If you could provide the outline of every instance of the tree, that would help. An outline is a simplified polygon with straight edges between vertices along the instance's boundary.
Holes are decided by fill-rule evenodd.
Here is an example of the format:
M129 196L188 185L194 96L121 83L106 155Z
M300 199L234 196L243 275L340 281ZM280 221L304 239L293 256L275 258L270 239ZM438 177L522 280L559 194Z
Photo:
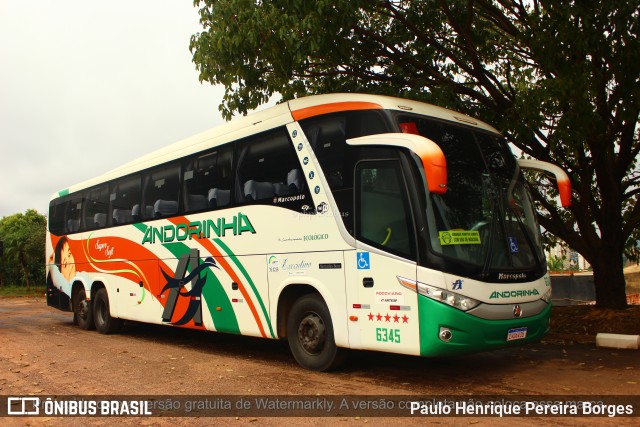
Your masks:
M284 100L308 94L335 92L366 92L405 97L438 104L476 116L496 126L524 156L558 164L570 174L573 190L573 205L568 209L559 208L552 198L556 195L549 181L540 176L532 190L540 209L539 220L542 227L581 253L593 267L598 306L620 308L626 306L623 255L638 261L640 171L637 167L639 144L640 84L639 0L421 0L196 0L204 30L192 37L190 46L201 80L226 87L220 112L228 119L235 112L245 114L279 93Z
M46 217L29 208L24 214L20 213L0 219L0 238L3 242L4 249L2 259L2 271L3 283L24 284L28 290L32 282L44 284L45 278L44 270L45 256Z

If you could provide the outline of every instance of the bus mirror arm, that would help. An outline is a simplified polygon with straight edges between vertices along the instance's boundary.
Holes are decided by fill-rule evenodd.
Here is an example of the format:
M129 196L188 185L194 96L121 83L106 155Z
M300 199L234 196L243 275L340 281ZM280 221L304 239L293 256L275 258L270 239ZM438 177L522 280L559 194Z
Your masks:
M402 133L388 133L382 134L370 135L346 140L348 145L357 146L377 145L380 146L394 146L409 149L419 157L423 166L429 192L437 194L445 194L447 191L447 166L445 156L440 147L434 142L429 139L418 135Z
M551 173L555 178L557 183L560 196L561 206L566 207L571 206L571 183L569 177L565 171L556 165L546 162L530 159L518 159L518 164L521 169L532 170Z

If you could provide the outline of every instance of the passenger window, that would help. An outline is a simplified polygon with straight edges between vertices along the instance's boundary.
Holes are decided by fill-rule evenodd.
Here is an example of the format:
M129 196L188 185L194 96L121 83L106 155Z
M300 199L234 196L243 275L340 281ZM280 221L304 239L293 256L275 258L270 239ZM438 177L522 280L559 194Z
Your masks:
M128 224L134 221L133 214L134 206L139 205L141 198L140 176L136 175L118 180L112 185L112 189L109 196L110 206L110 219L113 225L117 225Z
M66 200L69 200L63 197L50 201L48 225L49 223L49 231L55 235L59 236L64 234L66 228L65 221Z
M66 224L65 222L66 227L65 232L69 234L78 232L83 231L82 216L82 206L83 198L78 194L76 194L76 197L71 198L66 205L66 215L65 213Z
M86 229L97 229L106 227L108 222L109 200L109 194L107 185L86 191L85 205L84 206L84 221Z
M179 208L180 172L180 166L177 162L169 165L164 165L153 169L144 175L143 182L143 204L132 206L132 216L134 221L146 220L156 218L164 218L173 216L178 214Z
M238 153L238 162L235 192L235 199L239 204L246 203L272 204L307 213L315 212L302 170L295 149L284 130L278 130L239 142L237 147Z
M80 193L76 193L53 200L50 204L49 213L49 231L56 235L70 234L84 231L87 227L83 224L82 219L83 199Z
M389 132L384 116L379 111L349 111L310 118L302 121L301 125L309 142L322 169L340 213L345 227L350 234L354 236L353 207L354 167L358 160L364 157L371 158L371 154L378 148L372 147L361 148L347 145L346 139Z
M356 232L356 237L363 242L409 259L416 260L416 252L412 217L399 161L395 160L384 160L382 161L364 161L357 164L356 171L356 207L357 211Z
M231 200L233 144L207 152L198 154L187 159L184 164L183 181L183 200L185 213L197 212L209 209L217 209L230 206Z
M349 186L353 168L345 167L345 163L349 163L346 157L346 117L342 116L337 116L323 119L318 119L304 126L305 133L323 170L330 188L335 191Z

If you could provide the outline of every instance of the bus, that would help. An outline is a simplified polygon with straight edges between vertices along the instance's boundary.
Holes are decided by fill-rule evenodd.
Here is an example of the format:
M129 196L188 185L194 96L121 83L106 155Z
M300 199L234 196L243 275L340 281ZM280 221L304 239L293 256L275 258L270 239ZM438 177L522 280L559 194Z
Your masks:
M325 371L339 366L349 348L432 357L442 357L494 349L540 340L549 329L551 288L535 208L522 170L538 170L554 176L562 205L569 205L572 192L567 174L554 164L516 158L499 132L487 124L457 112L406 99L360 94L329 94L294 99L218 127L149 154L99 176L55 193L50 200L46 245L47 305L72 312L74 321L82 329L108 334L117 332L126 320L276 339L286 339L296 361L307 370Z

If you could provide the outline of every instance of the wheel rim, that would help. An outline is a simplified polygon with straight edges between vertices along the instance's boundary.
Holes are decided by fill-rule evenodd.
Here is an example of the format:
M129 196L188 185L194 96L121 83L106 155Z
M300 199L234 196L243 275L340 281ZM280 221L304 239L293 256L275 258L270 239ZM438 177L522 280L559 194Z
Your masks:
M308 313L301 321L298 328L298 338L304 350L311 354L317 354L322 351L325 345L326 337L325 327L322 318L315 313Z
M89 305L85 298L80 298L77 304L77 308L78 308L77 312L78 316L84 320L88 319L89 311Z

